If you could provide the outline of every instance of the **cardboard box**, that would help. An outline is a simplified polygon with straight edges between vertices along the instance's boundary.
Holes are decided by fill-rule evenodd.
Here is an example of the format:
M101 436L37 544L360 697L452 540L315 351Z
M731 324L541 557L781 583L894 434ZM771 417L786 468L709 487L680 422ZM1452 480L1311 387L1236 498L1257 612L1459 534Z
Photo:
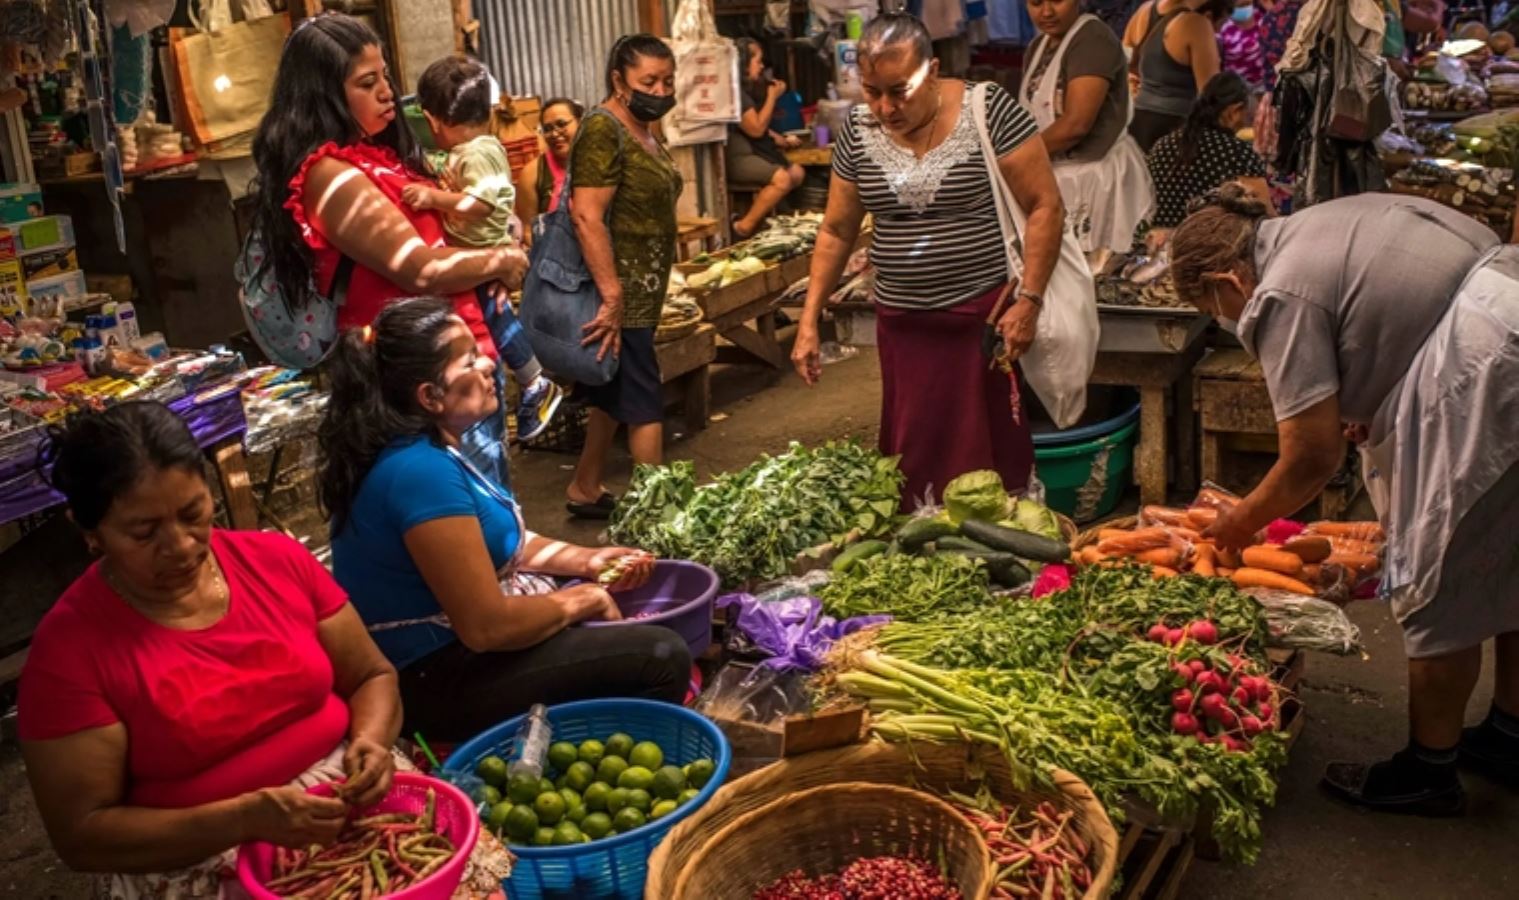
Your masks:
M0 259L9 259L45 250L76 248L76 239L71 217L59 215L37 218L14 223L0 224Z
M0 261L0 315L30 315L31 309L22 267L18 259Z
M20 260L25 277L27 281L47 278L77 271L79 268L76 250L70 247L45 250L21 255Z
M76 268L71 272L35 279L27 279L25 288L29 301L35 306L46 300L67 300L81 297L88 291L84 273Z
M43 204L40 186L34 183L9 183L0 185L0 223L17 223L43 216Z

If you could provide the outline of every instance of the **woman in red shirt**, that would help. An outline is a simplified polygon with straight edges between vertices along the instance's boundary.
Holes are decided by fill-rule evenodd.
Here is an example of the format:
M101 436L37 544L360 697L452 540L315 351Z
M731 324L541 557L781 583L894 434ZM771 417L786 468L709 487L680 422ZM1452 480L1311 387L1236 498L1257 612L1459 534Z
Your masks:
M298 848L335 839L349 811L375 802L387 793L397 761L391 750L401 722L397 677L334 580L300 544L279 534L216 530L202 455L186 425L159 403L130 403L84 418L52 435L52 478L92 551L102 556L60 598L38 626L20 684L17 722L29 779L52 844L67 866L101 875L94 895L129 900L144 897L214 898L222 896L239 844L255 839ZM339 799L310 796L305 785L346 779Z

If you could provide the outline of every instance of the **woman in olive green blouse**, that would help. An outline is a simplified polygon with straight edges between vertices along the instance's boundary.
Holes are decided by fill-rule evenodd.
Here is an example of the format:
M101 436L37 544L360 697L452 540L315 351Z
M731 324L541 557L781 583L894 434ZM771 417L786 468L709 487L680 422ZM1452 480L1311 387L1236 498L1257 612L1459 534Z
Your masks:
M602 481L607 454L619 424L628 425L630 450L635 464L662 463L662 398L654 339L675 254L677 232L675 208L683 184L674 163L649 127L674 106L674 57L665 43L648 34L622 37L611 50L606 77L609 97L582 121L571 155L571 215L585 258L603 302L598 316L586 327L586 342L620 358L617 374L609 384L585 390L592 405L585 445L566 498L570 514L584 518L608 518L616 502Z

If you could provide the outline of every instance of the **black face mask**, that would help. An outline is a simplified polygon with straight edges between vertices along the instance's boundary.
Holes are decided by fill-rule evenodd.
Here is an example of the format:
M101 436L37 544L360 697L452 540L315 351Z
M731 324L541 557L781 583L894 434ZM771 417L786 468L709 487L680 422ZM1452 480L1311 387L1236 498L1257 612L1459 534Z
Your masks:
M656 95L635 89L631 91L631 98L625 104L630 114L640 121L645 122L652 122L658 120L671 111L676 104L676 98L672 95Z

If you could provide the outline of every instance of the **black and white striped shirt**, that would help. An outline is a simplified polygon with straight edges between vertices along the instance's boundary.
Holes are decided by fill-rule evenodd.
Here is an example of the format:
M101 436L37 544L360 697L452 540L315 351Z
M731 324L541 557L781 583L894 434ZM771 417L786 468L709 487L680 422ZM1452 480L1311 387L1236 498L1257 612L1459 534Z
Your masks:
M877 126L864 105L855 108L833 151L833 172L856 185L864 207L873 216L875 233L869 257L876 268L875 298L884 305L908 309L942 309L972 300L1008 281L1005 251L972 108L973 85L967 83L957 122L948 137L920 160L894 142ZM1037 124L1008 92L993 84L988 94L987 117L993 145L1001 158L1038 133Z

